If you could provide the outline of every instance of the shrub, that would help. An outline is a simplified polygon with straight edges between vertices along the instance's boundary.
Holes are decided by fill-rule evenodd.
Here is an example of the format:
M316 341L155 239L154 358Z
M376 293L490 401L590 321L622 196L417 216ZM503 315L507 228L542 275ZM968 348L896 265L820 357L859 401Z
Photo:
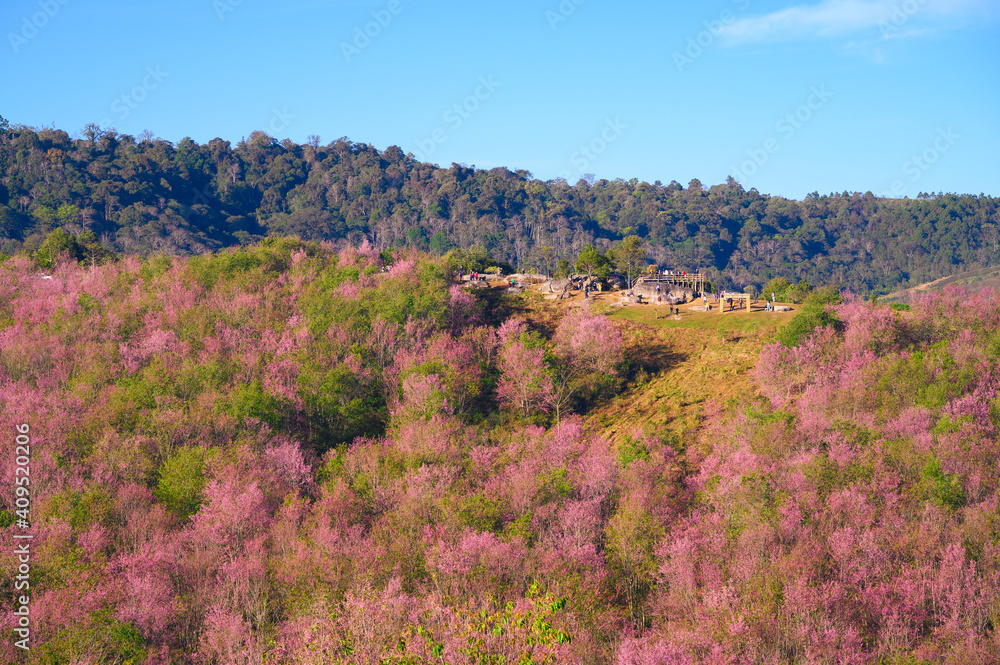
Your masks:
M830 288L824 288L812 292L807 298L802 309L778 334L779 341L788 348L798 346L801 340L817 328L830 327L837 329L841 328L841 321L830 311L829 306L842 302L840 295Z
M157 499L176 515L183 519L195 513L200 507L206 480L204 474L206 452L202 447L183 447L169 457L161 466L157 473L157 485L154 493Z

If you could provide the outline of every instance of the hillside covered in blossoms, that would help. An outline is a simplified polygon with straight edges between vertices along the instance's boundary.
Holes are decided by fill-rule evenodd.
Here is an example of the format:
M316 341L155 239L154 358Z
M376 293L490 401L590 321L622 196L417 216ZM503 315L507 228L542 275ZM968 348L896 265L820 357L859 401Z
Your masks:
M641 422L613 437L591 413L642 397L647 381L667 368L637 351L634 332L656 340L668 326L695 331L711 314L636 321L620 308L575 303L562 307L499 289L461 287L448 260L405 248L391 251L274 238L243 248L188 258L122 258L93 266L62 259L46 274L23 255L0 262L0 427L12 449L18 424L31 426L31 651L15 648L16 558L9 547L0 552L0 661L31 663L394 663L581 663L627 665L718 663L983 663L1000 661L1000 364L1000 294L952 289L916 298L909 310L861 301L851 294L802 310L801 335L758 347L741 396L704 395L693 407L697 424L678 434ZM14 452L0 456L0 524L10 541L17 532Z

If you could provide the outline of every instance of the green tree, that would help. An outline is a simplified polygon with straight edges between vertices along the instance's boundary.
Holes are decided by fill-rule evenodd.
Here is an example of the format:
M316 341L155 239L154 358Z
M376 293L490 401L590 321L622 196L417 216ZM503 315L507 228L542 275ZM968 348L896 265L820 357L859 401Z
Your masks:
M78 260L89 263L92 265L98 265L115 259L116 255L104 247L94 232L90 230L87 230L76 237Z
M417 226L415 226L408 229L406 233L407 243L409 245L425 251L429 248L429 243L424 228Z
M69 234L61 228L58 228L48 234L34 255L35 262L41 268L53 268L60 254L66 251L72 257L79 260L79 249L75 237Z
M608 259L598 251L593 245L588 243L581 251L577 259L575 266L577 271L586 272L589 279L595 275L602 278L606 276L608 265Z
M452 245L446 234L441 231L439 231L430 238L430 248L432 252L438 255L443 255L451 249Z
M786 290L786 298L794 302L801 302L805 300L813 290L813 287L809 283L802 279L799 283Z
M626 274L628 287L632 287L632 274L638 272L639 268L645 260L646 252L642 240L639 236L631 235L625 238L617 245L613 249L613 257L609 257L614 263L616 269Z
M185 518L195 513L200 506L205 485L204 468L206 452L203 448L196 446L181 448L164 462L158 472L158 482L154 493L158 500L179 517Z
M806 299L803 308L790 322L779 331L778 338L781 343L790 348L798 345L802 339L811 333L818 327L824 327L831 326L835 328L842 326L842 322L832 313L828 310L828 306L842 302L842 298L836 290L830 287L814 290Z
M93 265L102 264L115 258L115 254L103 247L93 231L87 230L77 236L68 233L61 227L49 233L33 256L36 264L41 268L52 268L58 259L60 254L65 253L72 259L81 262L85 261ZM75 208L75 206L61 206L60 211L66 208Z
M448 264L455 273L461 265L467 273L473 271L483 271L488 267L497 263L489 255L485 248L481 245L474 245L467 250L461 249L450 250L448 257Z
M940 506L954 510L960 509L966 502L966 497L962 487L961 476L955 473L949 474L943 471L940 459L934 457L925 464L921 471L920 480L916 487L922 491L923 496Z
M36 230L47 234L56 225L56 211L50 207L45 205L39 205L30 211L32 217L36 222Z
M80 221L80 210L76 205L64 204L57 209L55 216L56 221L61 227L69 224L74 224Z
M776 301L785 302L788 290L793 287L785 277L777 277L772 279L763 287L762 294L765 299L771 299L772 292Z

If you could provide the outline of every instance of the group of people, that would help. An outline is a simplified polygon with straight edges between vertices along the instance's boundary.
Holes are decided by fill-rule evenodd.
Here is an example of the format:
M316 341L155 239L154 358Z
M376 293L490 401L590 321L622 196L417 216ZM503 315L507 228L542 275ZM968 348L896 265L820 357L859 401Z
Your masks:
M600 282L597 282L596 286L592 283L587 282L583 287L585 300L589 298L590 294L596 291L598 292L602 291L602 287Z
M486 281L486 277L485 274L480 273L477 271L470 271L470 281ZM463 281L465 272L464 270L464 266L460 266L459 273L459 282Z

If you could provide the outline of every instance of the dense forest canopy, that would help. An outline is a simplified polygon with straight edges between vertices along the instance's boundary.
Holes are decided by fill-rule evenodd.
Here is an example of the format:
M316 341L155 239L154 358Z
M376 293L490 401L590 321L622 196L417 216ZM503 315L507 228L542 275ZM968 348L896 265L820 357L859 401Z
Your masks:
M517 267L539 267L539 248L551 248L556 258L573 263L588 243L603 252L628 235L640 236L648 259L664 267L712 269L721 287L759 286L773 278L846 286L860 292L881 292L996 263L1000 246L1000 208L995 197L924 193L914 200L881 199L871 193L811 194L799 202L744 189L735 179L708 188L695 179L686 186L625 180L538 181L525 170L483 169L452 164L448 169L420 162L394 145L383 151L342 138L323 145L315 135L302 145L257 131L234 146L219 137L203 145L185 137L175 145L146 133L138 138L88 125L78 139L59 129L10 126L0 119L0 161L4 177L0 193L0 251L38 250L49 233L60 228L75 236L91 230L107 251L141 254L196 254L273 235L297 235L307 240L369 241L376 249L409 247L441 253L452 247L483 247L491 256Z

